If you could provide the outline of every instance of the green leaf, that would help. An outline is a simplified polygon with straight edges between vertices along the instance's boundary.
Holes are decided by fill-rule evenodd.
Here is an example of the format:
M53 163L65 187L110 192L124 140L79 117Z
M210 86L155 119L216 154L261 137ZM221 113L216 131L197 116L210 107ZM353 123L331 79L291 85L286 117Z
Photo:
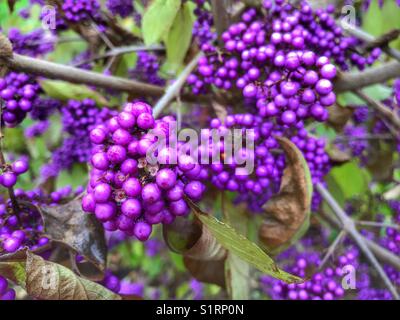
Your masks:
M400 15L400 11L396 3L396 1L392 0L384 1L384 4L382 8L379 8L377 0L371 2L370 8L363 18L362 29L371 34L377 37L382 35L394 29L399 28ZM400 39L391 42L390 46L400 49Z
M359 166L356 162L352 161L345 164L341 166L336 167L332 169L329 175L334 181L337 186L341 191L343 193L344 199L349 199L355 196L361 195L365 193L369 188L368 184L369 184L371 178L367 171Z
M69 170L63 170L59 175L56 182L56 189L61 188L66 186L69 185L73 188L75 188L79 186L86 185L88 180L88 171L86 166L81 164L76 164L72 165L74 166Z
M299 283L303 281L303 279L286 272L278 268L274 261L259 247L254 243L248 240L246 237L239 233L229 225L218 220L214 217L203 212L194 204L188 201L197 218L207 227L210 232L225 249L226 249L262 272L289 283Z
M53 98L61 100L67 100L71 99L78 100L82 100L88 98L95 100L98 105L103 106L108 104L108 100L98 92L91 89L85 85L80 85L69 83L64 81L56 80L41 80L40 85L47 95Z
M190 45L192 37L192 31L194 20L192 3L188 2L181 7L176 16L169 32L165 40L167 58L166 62L170 71L176 72L183 62Z
M167 35L173 23L176 16L181 5L181 0L154 0L147 9L142 19L142 32L144 41L146 45L154 44L158 42Z
M3 129L3 133L6 138L5 140L4 138L4 148L8 151L19 153L23 153L25 151L26 145L26 139L24 135L24 130L20 127L16 127L14 128L5 128Z
M225 264L225 281L228 293L231 299L236 300L248 300L250 297L250 288L248 279L250 278L250 265L236 255L229 251ZM249 220L245 210L245 206L242 205L233 207L232 202L222 192L221 197L224 217L226 222L232 226L239 232L246 235L248 234L248 224Z
M365 88L363 90L364 93L375 100L382 101L387 99L392 96L392 89L380 84L376 84ZM356 106L361 106L366 105L365 101L361 99L353 93L349 92L345 92L338 95L338 103L342 106L349 106L347 105Z
M176 269L180 272L185 272L186 270L183 260L183 256L179 254L175 253L171 251L169 251L169 255L172 262Z
M336 138L337 134L335 130L331 127L323 123L318 123L313 127L315 130L315 132L318 137L322 137L326 138L330 141L332 141Z

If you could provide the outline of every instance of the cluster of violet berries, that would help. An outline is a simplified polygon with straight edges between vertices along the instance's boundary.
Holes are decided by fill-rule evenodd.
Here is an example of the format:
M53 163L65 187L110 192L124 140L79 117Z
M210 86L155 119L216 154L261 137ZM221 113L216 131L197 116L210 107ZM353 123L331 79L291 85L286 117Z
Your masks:
M0 277L0 301L5 300L15 300L16 294L14 289L10 288L9 287L7 279L1 276Z
M185 197L195 201L201 200L205 187L201 181L207 177L207 171L187 154L179 154L179 143L176 150L171 145L174 139L169 137L172 126L175 121L173 117L164 117L158 120L153 119L151 107L144 102L126 103L121 113L91 131L90 138L94 146L92 152L90 178L87 193L82 200L83 211L94 214L103 224L106 230L111 231L121 230L129 236L134 236L141 241L147 241L152 231L152 225L162 223L167 224L172 222L176 216L186 216L190 211ZM148 156L148 152L158 140L160 136L165 139L166 145L156 152L157 161L153 162Z
M279 148L279 143L273 138L273 134L282 135L281 130L276 130L276 126L271 122L266 122L259 116L247 113L243 114L228 115L222 125L220 119L215 118L210 121L210 129L206 129L202 130L202 139L208 138L210 147L209 150L203 150L203 146L199 151L200 157L205 153L211 158L210 171L211 181L217 188L242 194L249 193L261 195L265 189L272 188L276 183L279 187L279 183L284 166L284 155L271 152L273 148ZM217 132L220 137L224 137L228 134L234 135L234 129L240 130L239 139L242 147L235 152L231 150L229 157L224 147L232 147L226 145L225 138L218 141L213 141L213 129ZM254 151L242 141L242 137L246 137L246 142L254 145ZM249 171L246 170L246 163L254 163L254 167L248 167ZM211 160L218 152L222 157ZM250 129L254 130L253 133L245 131Z
M160 66L159 60L156 54L150 52L142 51L137 52L137 62L135 68L129 70L129 74L132 78L141 80L151 84L158 85L165 85L165 80L159 77L158 73Z
M34 103L37 98L40 87L30 76L26 75L28 74L11 72L3 78L0 78L0 93L1 103L3 103L2 121L7 127L14 127L18 124L23 121L27 114L27 113L31 111Z
M2 170L0 174L0 185L1 185L6 188L12 188L17 182L18 176L25 173L29 170L29 163L26 158L22 158L17 160L10 164L4 164Z
M358 38L351 36L346 36L344 30L336 23L334 15L335 9L334 5L329 5L325 8L321 8L313 10L307 1L302 1L298 9L286 4L282 4L282 7L278 9L276 14L285 15L287 11L290 11L299 18L299 22L303 27L305 31L304 40L307 46L311 48L319 55L328 57L334 61L337 66L344 70L348 70L353 65L360 69L364 69L365 67L374 63L381 55L381 48L374 48L369 54L366 52L362 54L357 53L357 48L362 48L363 43ZM267 0L263 3L271 3L271 0ZM285 2L281 0L277 2Z
M193 26L193 37L197 42L201 49L203 44L208 44L213 42L217 37L216 33L212 30L213 22L213 16L211 12L205 8L205 7L208 2L205 0L195 0L196 7L193 13L197 16Z
M133 14L134 9L133 5L133 1L129 0L107 0L106 5L107 9L114 15L118 15L122 17L123 18L127 17Z
M43 235L44 229L42 218L36 206L55 206L72 197L82 192L84 188L78 187L74 192L69 185L49 194L44 193L41 189L36 189L25 191L21 189L15 189L15 196L18 202L18 208L15 208L13 204L9 199L0 201L0 248L9 254L17 251L24 247L28 247L31 250L35 250L48 244L50 239Z
M74 163L84 163L90 160L91 146L89 135L90 131L97 125L103 123L115 114L115 111L108 108L99 108L94 100L87 98L81 101L75 100L69 100L67 104L63 105L60 109L62 119L63 129L68 135L63 141L60 147L53 151L51 162L45 166L42 171L43 177L56 176L62 170L71 168Z
M390 227L385 229L385 235L379 240L382 246L386 248L394 254L398 256L400 255L400 231ZM386 272L391 280L395 285L400 287L400 272L395 268L389 265L385 265L384 268ZM395 224L400 226L400 201L396 201L392 200L389 204L393 212L393 219Z
M218 118L210 120L210 129L202 129L202 138L209 139L209 150L204 150L200 146L199 157L205 154L211 159L214 155L214 161L210 161L209 169L212 183L220 189L239 193L238 202L247 202L252 211L257 212L261 211L261 207L272 195L278 191L285 164L285 156L279 152L280 146L274 136L286 136L299 148L307 162L309 167L313 183L322 182L325 176L329 171L331 166L329 157L325 150L325 141L312 136L306 130L302 122L298 123L295 128L276 124L272 122L265 122L260 116L248 113L244 114L231 114L226 117L223 124ZM224 137L228 134L232 134L235 129L240 130L238 135L242 147L228 156L225 149ZM244 143L241 137L246 137L248 129L254 130L246 139L246 143L254 144L254 150ZM313 207L317 208L321 201L316 193L313 198ZM218 137L223 137L218 141L213 141L213 135L212 130L216 130ZM245 163L254 163L254 168L249 166L250 172L245 171ZM220 157L215 157L218 152Z
M13 48L13 52L34 57L44 55L54 50L54 46L55 40L54 36L45 32L42 28L36 29L28 33L22 33L19 29L15 28L10 28L8 32L8 38L12 44Z
M332 79L336 77L336 67L329 63L328 57L318 55L308 49L304 41L304 30L298 23L299 18L288 13L271 27L264 22L255 9L248 9L242 16L242 20L232 25L222 35L225 45L221 52L215 47L209 44L201 46L206 55L200 59L198 70L187 79L194 93L200 93L208 91L212 85L224 90L239 89L246 101L256 105L262 117L275 117L283 124L294 125L299 121L310 117L319 121L327 120L328 114L326 108L335 103L336 97L333 91ZM286 32L281 34L283 24ZM271 35L267 30L274 30Z
M281 254L281 258L289 260L284 268L288 271L301 277L306 277L310 274L313 274L311 278L300 284L287 284L277 279L267 276L260 277L260 285L263 292L274 300L337 300L344 299L348 296L355 296L361 300L372 300L376 299L391 300L391 294L386 290L380 289L376 289L371 286L371 280L368 274L368 267L360 262L359 251L355 247L351 247L346 250L328 265L318 272L314 272L321 264L323 256L319 253L314 251L308 251L300 252L292 248ZM356 281L356 290L351 290L345 291L342 286L343 274L343 267L347 265L351 265L358 270Z
M65 0L62 5L62 9L64 13L65 18L67 21L75 23L85 21L91 21L92 19L96 21L99 19L101 6L99 0Z

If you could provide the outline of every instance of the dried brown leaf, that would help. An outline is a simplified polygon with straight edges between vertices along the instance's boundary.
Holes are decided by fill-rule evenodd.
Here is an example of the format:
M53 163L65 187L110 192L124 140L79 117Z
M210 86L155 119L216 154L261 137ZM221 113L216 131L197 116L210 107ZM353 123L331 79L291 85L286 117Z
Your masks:
M211 261L194 259L186 256L184 256L184 263L186 267L192 276L199 281L207 283L215 284L225 289L225 275L224 273L225 259Z
M184 261L186 267L193 277L202 282L213 283L224 287L225 283L224 276L224 267L227 251L219 244L206 227L197 220L190 220L183 218L177 218L172 224L163 226L163 233L165 241L171 250L183 255Z
M42 258L27 251L26 268L26 284L25 288L28 294L36 298L46 300L120 300L121 298L107 289L98 284L77 276L70 270L60 265L47 261Z
M303 235L303 233L307 230L309 223L310 208L312 191L311 179L308 167L301 153L293 143L286 138L276 137L286 156L286 167L282 179L279 193L273 196L263 207L267 218L260 227L259 232L259 236L261 241L269 251L273 252L286 247Z
M12 45L8 38L2 33L0 33L0 73L0 77L2 77L6 74L8 69L6 65L1 60L4 60L12 57L13 53L13 50Z
M354 113L354 109L340 106L336 104L334 105L328 109L329 111L329 115L328 122L337 132L341 131L353 114Z
M331 144L327 150L327 152L329 156L331 161L335 164L341 164L347 162L351 160L351 154L348 152L343 151L338 148L335 144Z
M24 288L31 297L44 300L121 300L120 296L115 294L101 285L78 276L69 269L56 263L44 260L43 258L33 253L27 248L14 254L7 255L3 255L0 260L0 273L8 279Z
M55 207L42 207L40 208L44 223L45 232L52 241L65 246L71 249L84 258L84 262L77 264L79 272L84 276L93 280L100 280L103 278L106 265L107 255L107 247L102 226L94 216L86 214L81 207L80 199L76 199L66 204Z

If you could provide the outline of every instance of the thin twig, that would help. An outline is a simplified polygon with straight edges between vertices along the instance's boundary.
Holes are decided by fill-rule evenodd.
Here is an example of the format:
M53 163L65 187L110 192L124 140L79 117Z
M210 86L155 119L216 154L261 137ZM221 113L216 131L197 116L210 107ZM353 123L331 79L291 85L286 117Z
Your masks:
M97 24L94 20L93 17L91 23L92 26L96 31L99 36L103 41L109 49L114 49L115 47L114 45L104 32L102 32Z
M370 97L361 90L355 90L354 92L357 96L363 100L371 107L375 109L381 114L398 130L400 130L400 119L398 115L389 108L384 105L380 102Z
M75 83L91 85L102 88L126 92L139 97L147 96L158 97L162 96L165 92L164 87L158 86L114 76L107 76L100 73L81 69L56 63L21 55L14 53L12 57L3 59L5 65L10 69L15 71L19 71L52 79L57 79ZM198 96L191 94L181 94L182 100L190 102L194 101L201 102L206 102L210 100L210 96Z
M337 142L357 141L370 140L393 140L393 136L389 134L365 134L367 135L359 136L337 136L335 140Z
M394 299L399 300L399 296L394 286L390 280L380 264L366 243L364 239L358 231L355 226L354 222L344 211L339 205L329 192L321 183L317 183L316 188L317 190L327 203L339 219L341 222L343 230L347 232L353 239L369 261L376 270L383 281L385 285L393 295Z
M355 223L361 226L367 226L383 228L392 228L398 230L400 230L400 225L396 225L394 224L381 222L369 221L355 221Z
M391 265L400 271L400 258L392 253L392 252L383 247L371 240L361 235L369 248L382 262L386 263ZM323 210L320 210L318 213L324 220L329 223L332 227L340 230L342 227L340 221L336 217L329 214Z
M222 33L227 29L230 24L230 13L232 9L233 1L231 0L211 0L212 11L213 15L214 23L217 31L218 39L220 45L223 46Z
M344 20L340 22L346 33L350 34L367 43L372 43L376 41L378 39L373 36L363 30L362 30L356 26L348 23ZM387 46L385 46L381 48L387 54L400 62L400 53L399 51L394 49Z
M165 49L163 46L159 45L146 46L144 45L133 45L131 46L127 46L117 47L111 50L93 57L80 61L77 63L72 65L72 66L77 67L87 63L106 58L125 54L134 52L143 51L160 51Z
M327 253L326 254L322 260L318 268L320 270L322 270L325 265L330 257L332 256L335 250L344 237L345 237L346 233L344 230L341 230L340 232L328 249Z
M165 107L176 97L180 94L181 89L185 83L187 78L192 72L197 65L198 62L203 55L200 51L193 59L185 68L179 75L177 79L173 83L171 86L169 86L165 93L157 103L154 107L153 111L154 117L158 117Z
M400 63L396 61L392 61L387 63L386 63L379 66L370 68L363 71L351 72L345 73L339 76L336 80L334 84L335 93L341 93L347 91L351 91L356 90L378 83L383 83L388 80L400 77Z

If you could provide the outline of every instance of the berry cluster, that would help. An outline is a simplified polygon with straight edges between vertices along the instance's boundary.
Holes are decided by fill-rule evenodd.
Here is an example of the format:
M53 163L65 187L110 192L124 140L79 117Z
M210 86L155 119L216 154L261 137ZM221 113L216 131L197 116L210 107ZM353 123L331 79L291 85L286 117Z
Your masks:
M101 8L99 0L65 0L62 5L62 9L64 12L65 19L70 22L75 23L85 21L90 21L94 20L95 21L99 20L100 16L100 10Z
M134 11L133 2L130 0L107 0L106 5L107 9L114 15L118 15L122 17L123 18L130 16L133 12Z
M400 231L393 228L387 228L385 232L385 236L380 239L380 244L386 248L394 254L398 256L400 255ZM392 281L395 285L400 286L400 272L395 268L391 266L387 265L383 267L387 273ZM391 201L389 204L393 212L393 219L396 224L400 226L400 201Z
M0 248L9 253L15 252L24 247L29 247L32 251L49 243L49 239L43 235L44 228L40 213L34 205L56 205L60 203L64 200L83 191L82 187L77 188L73 194L71 187L68 186L46 195L42 190L38 189L27 191L20 189L15 189L15 195L18 202L18 208L15 208L10 200L0 202Z
M34 100L30 114L30 117L34 120L39 120L43 121L46 120L53 114L57 111L61 110L62 105L61 101L56 99L44 97L38 97L38 98Z
M54 50L54 45L55 41L54 37L50 34L46 33L43 29L37 29L25 34L22 33L19 29L15 28L10 28L8 32L8 37L13 47L13 52L34 57L46 54Z
M344 129L344 135L349 139L347 144L339 143L338 147L344 151L349 150L353 156L357 157L361 157L366 149L368 148L368 141L364 138L368 135L368 131L366 127L361 125L360 126L356 126L349 124Z
M203 138L209 139L210 150L200 149L200 157L205 153L211 160L209 168L212 182L217 188L240 193L237 201L248 203L250 209L255 212L261 211L261 207L272 195L278 191L285 164L285 156L277 149L281 148L274 136L286 136L300 149L309 166L313 183L321 182L329 171L330 167L329 157L325 151L325 141L314 137L309 134L301 122L297 124L297 128L292 128L275 124L271 122L264 122L262 117L248 113L244 114L227 115L223 125L219 119L211 119L210 128L215 129L221 139L214 142L212 130L202 130ZM234 153L233 151L227 156L226 144L224 143L227 132L233 135L232 129L240 129L239 139L246 136L246 130L253 129L246 142L254 145L254 149L244 145ZM313 199L313 208L317 208L321 200L316 193ZM245 168L245 163L254 163L254 168L250 166L247 172ZM220 157L211 159L214 155L219 153Z
M30 126L25 129L24 133L25 137L30 138L30 139L36 137L43 135L48 129L50 125L50 122L47 120L43 120L45 121L39 121Z
M157 56L153 53L148 52L144 51L139 51L137 54L137 60L136 67L130 70L129 69L129 74L132 78L141 80L151 84L160 85L164 85L165 83L164 79L160 78L158 73L160 66Z
M108 231L120 230L143 241L147 240L151 233L153 224L164 223L171 223L175 217L189 214L189 208L184 198L186 196L194 201L200 200L205 188L200 181L206 177L206 171L189 156L185 154L179 154L179 150L171 148L174 138L169 137L174 121L173 117L165 117L159 120L155 121L151 113L151 107L143 102L127 103L122 112L108 121L105 125L101 125L91 131L90 138L95 145L92 152L91 163L93 167L90 173L90 181L88 187L88 194L83 198L82 205L84 210L89 213L94 213ZM148 152L157 141L159 136L168 144L157 151L157 161L153 162L148 156Z
M38 84L29 76L27 74L11 72L6 76L0 79L0 97L4 103L1 121L10 127L14 127L18 124L23 121L27 113L31 111L40 89Z
M1 276L0 277L0 301L3 300L15 300L16 294L14 290L15 289L9 288L7 279Z
M368 119L370 114L369 109L367 106L357 106L353 114L353 120L356 124L360 124L366 122Z
M125 280L121 280L114 274L108 269L105 274L104 279L100 283L113 292L122 295L134 295L140 297L144 297L144 285L138 281L137 283Z
M246 129L250 129L254 130L254 134L250 133L246 142L254 144L254 152L247 146L243 146L235 152L229 150L231 154L228 159L226 147L233 149L232 146L226 146L223 140L213 141L212 131L208 129L202 130L202 136L209 139L210 143L209 150L199 149L200 156L203 156L204 152L211 158L210 170L211 180L216 187L220 189L237 192L241 194L248 193L259 195L267 188L273 188L274 184L279 186L280 177L284 168L284 155L273 153L271 149L275 149L279 146L273 135L282 135L281 130L276 130L272 122L263 122L261 117L248 113L244 114L227 115L223 125L219 119L212 119L210 123L210 128L217 130L219 136L223 137L227 134L233 134L233 132L227 130L237 129L241 130L238 136L241 139L246 136ZM254 163L254 168L249 167L247 171L243 160ZM214 157L215 154L221 154L220 159Z
M350 247L327 266L318 272L316 272L322 261L322 255L318 252L310 251L300 252L293 248L281 254L281 258L289 259L285 270L302 277L306 277L310 274L313 274L311 278L303 283L297 284L287 284L279 280L264 275L260 278L262 291L273 299L280 300L337 300L345 298L351 298L351 296L357 294L357 299L364 300L373 300L377 299L388 300L392 299L390 292L380 289L376 289L371 286L370 276L368 274L368 267L360 262L359 251L355 247ZM358 291L350 290L346 293L342 286L343 272L343 266L350 265L357 270L356 287ZM308 239L302 240L305 243Z
M16 184L18 176L28 171L29 167L29 163L28 162L25 158L21 158L21 159L15 161L11 164L5 164L2 169L2 171L0 175L0 185L1 185L6 188L12 188Z
M200 48L202 48L202 45L212 43L217 37L216 33L212 31L213 21L213 17L211 12L205 8L207 1L205 0L195 0L196 7L193 13L197 16L193 26L193 37L197 42Z
M196 74L192 74L187 80L195 94L209 90L211 84L225 90L237 89L241 90L246 102L256 106L263 117L275 117L284 124L293 125L303 119L310 117L320 121L326 120L328 116L327 107L333 104L336 100L331 80L336 76L336 69L325 56L318 57L315 53L306 49L303 28L298 25L298 18L292 14L283 20L275 23L275 31L270 36L267 32L271 27L264 22L255 9L249 9L242 16L242 20L230 26L222 36L225 43L222 59L218 49L210 45L202 45L206 55L199 62L199 66ZM285 25L286 34L278 32L282 28L281 24Z
M69 100L67 104L61 107L61 112L63 129L69 136L64 139L62 145L53 152L51 163L45 166L42 172L43 177L55 176L62 170L71 168L74 163L83 163L88 161L90 157L90 153L91 145L89 137L89 132L97 125L105 121L116 113L108 108L99 108L94 100L88 98L81 101L73 100Z
M335 9L333 5L328 5L326 9L321 8L314 11L306 1L302 1L299 9L294 9L293 13L299 17L299 21L305 29L305 36L304 38L306 45L313 49L316 53L333 59L336 65L340 66L344 70L348 70L352 64L362 70L365 66L373 64L381 55L381 48L374 48L368 56L366 52L362 54L357 53L356 47L362 47L362 42L355 37L346 36L341 27L337 24L333 15ZM282 5L283 11L289 10L288 6ZM264 1L271 3L270 0ZM281 12L281 8L277 11Z

